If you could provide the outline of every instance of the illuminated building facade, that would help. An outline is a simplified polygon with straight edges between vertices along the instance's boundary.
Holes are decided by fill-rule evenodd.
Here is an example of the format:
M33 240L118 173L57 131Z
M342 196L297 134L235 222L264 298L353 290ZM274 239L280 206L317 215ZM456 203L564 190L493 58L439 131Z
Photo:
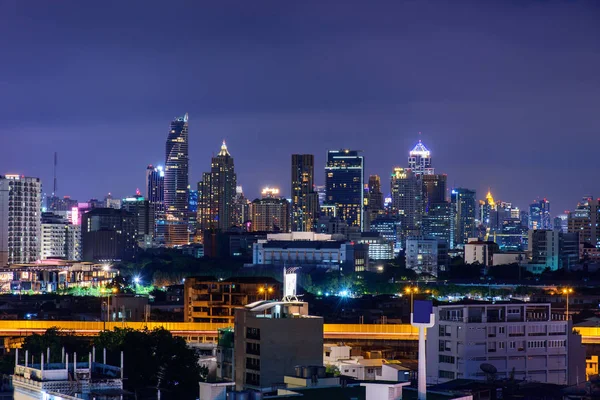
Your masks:
M153 238L159 243L164 243L165 235L165 218L164 195L164 170L162 166L155 167L149 164L146 171L146 192L145 197L150 203L151 207L153 210L155 224L154 227Z
M251 221L250 208L250 202L244 195L242 186L236 186L236 195L234 200L233 211L233 219L232 224L236 226L244 227L247 222Z
M188 208L188 170L189 166L188 155L188 116L187 112L184 116L174 119L171 123L166 145L166 157L164 179L165 228L165 245L169 247L184 245L188 243L188 228L187 224Z
M451 249L454 248L455 223L452 204L448 202L439 202L430 205L427 213L423 215L422 226L422 230L423 236L430 238L434 238L446 243Z
M363 156L359 155L359 151L349 150L328 150L327 163L325 168L326 176L326 204L336 206L337 217L348 223L349 226L356 226L362 229L363 223L364 189L364 160Z
M122 208L133 215L135 220L136 234L136 240L140 248L147 248L152 246L152 238L153 236L155 223L154 218L154 210L149 201L140 195L122 199Z
M423 210L423 189L420 178L410 169L395 167L391 176L391 194L392 200L391 207L392 215L400 220L403 234L403 242L407 236L419 236L421 232L421 226Z
M237 178L234 169L234 160L228 151L225 141L223 141L220 151L217 156L212 158L211 163L211 171L203 174L203 180L198 183L198 223L201 230L212 229L228 230L235 223L234 214L234 203L236 195L236 186Z
M292 229L295 231L303 231L308 232L314 230L319 214L319 201L318 194L314 189L314 156L311 154L292 154L292 160L291 173Z
M550 216L550 202L546 199L541 199L543 200L536 201L530 204L529 213L529 228L534 230L539 229L553 229L553 222Z
M27 177L16 175L0 175L0 266L17 263L27 263L39 260L41 248L40 238L41 232L41 202L42 194L40 178Z
M530 230L528 243L531 254L531 263L527 268L532 272L537 273L541 273L544 269L549 268L552 270L564 269L568 271L572 265L576 264L579 258L579 237L578 233L563 233L559 231L549 229L547 230Z
M446 267L445 263L447 259L447 253L448 249L447 244L441 243L437 239L427 238L420 236L412 236L407 238L406 243L406 267L420 274L428 274L437 277L440 270L443 271ZM442 265L439 264L442 260Z
M423 175L429 175L434 174L434 170L432 167L431 153L420 140L415 146L409 153L408 163L408 167L418 176Z
M394 258L398 254L400 250L401 228L401 224L399 220L392 218L378 218L370 222L370 231L379 233L379 235L391 243L392 243L394 251Z
M251 205L251 231L256 232L291 232L290 217L290 203L284 198L278 197L279 189L271 188L265 188L262 192L262 199L255 199Z
M384 214L384 199L383 194L381 191L381 181L379 175L370 175L368 181L364 213L364 229L369 231L371 222Z
M582 243L586 243L596 248L600 248L600 199L594 199L591 197L586 197L580 202L575 210L568 214L567 221L568 226L567 229L569 233L578 233Z
M477 205L476 200L476 192L473 190L462 188L456 188L451 191L451 202L454 214L455 232L454 238L455 246L463 245L468 242L468 239L475 236L476 222L476 209Z
M487 194L485 200L479 200L479 214L480 212L479 218L480 222L486 227L490 227L490 216L492 212L496 210L496 204L490 190Z
M53 213L42 213L41 220L41 260L52 259L81 260L81 227L73 224L61 216Z

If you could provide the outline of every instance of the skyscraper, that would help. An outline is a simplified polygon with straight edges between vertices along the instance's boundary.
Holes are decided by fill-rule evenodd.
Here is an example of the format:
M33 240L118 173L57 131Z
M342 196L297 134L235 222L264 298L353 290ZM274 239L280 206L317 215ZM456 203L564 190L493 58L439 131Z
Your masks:
M250 202L244 195L242 186L238 185L236 188L236 195L234 200L233 213L233 219L232 224L238 226L243 226L247 222L251 220L250 211Z
M234 169L234 160L228 151L225 141L224 140L220 151L217 156L212 158L211 165L211 171L203 174L203 180L198 183L198 223L201 230L212 229L228 230L235 222L234 217L234 202L236 194L236 183L237 179Z
M291 179L292 218L292 227L293 231L311 231L313 230L319 215L319 202L318 195L314 190L314 156L311 154L292 154Z
M468 239L474 236L476 226L475 222L476 218L476 192L473 190L462 188L456 188L451 191L451 200L455 221L455 233L454 237L455 245L461 245L467 243Z
M83 257L84 261L114 261L127 260L133 257L137 249L136 236L136 225L135 216L125 210L119 210L111 208L95 208L83 215L82 220L82 229Z
M134 218L135 230L136 239L139 247L144 248L151 247L154 230L155 222L154 210L151 203L141 195L136 195L122 200L122 209L132 214Z
M41 246L40 242L41 228L41 182L39 178L26 177L17 175L0 175L0 266L17 263L31 263L40 259Z
M365 202L364 213L364 230L370 230L371 222L384 214L384 201L383 194L381 191L381 181L379 175L371 175L369 177Z
M433 204L446 202L446 190L447 174L424 174L420 176L422 181L423 189L424 211L425 213Z
M538 201L534 201L530 206L529 219L529 229L553 229L553 222L550 216L550 203L547 199L543 199Z
M148 200L153 211L154 218L153 237L158 243L164 243L166 226L164 200L164 170L162 166L155 167L149 164L146 171L146 199Z
M363 223L364 187L364 160L363 156L359 155L359 151L349 150L332 150L328 151L327 163L325 168L326 174L326 204L337 206L337 217L344 221L350 226L356 226L362 229Z
M447 244L449 248L454 248L455 223L454 218L452 204L448 202L441 202L431 204L426 214L423 215L422 228L423 237L431 238L435 238Z
M567 221L568 227L567 229L569 233L579 233L579 236L581 243L586 243L595 247L600 247L600 199L595 199L590 196L585 198L580 202L579 202L575 211L568 214Z
M391 211L393 216L399 219L401 223L402 234L402 244L408 236L418 236L422 233L420 232L423 210L423 189L421 181L417 175L410 169L397 167L392 171L390 186L392 201Z
M166 155L164 181L164 197L166 221L165 243L167 247L171 247L179 245L184 245L188 243L187 211L188 209L188 170L189 166L188 157L188 115L187 112L184 116L174 119L171 123L166 145Z
M419 141L411 151L410 150L408 161L408 165L415 175L419 176L422 175L429 175L434 173L434 169L432 168L431 157L431 153L420 140Z

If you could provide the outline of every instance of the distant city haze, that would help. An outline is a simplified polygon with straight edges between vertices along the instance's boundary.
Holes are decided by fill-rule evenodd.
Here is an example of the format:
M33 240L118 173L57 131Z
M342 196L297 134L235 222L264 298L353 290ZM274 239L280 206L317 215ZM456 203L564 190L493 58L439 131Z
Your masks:
M573 208L583 195L600 196L598 149L600 145L600 2L590 1L505 1L329 2L233 1L226 3L182 1L25 2L10 0L0 2L0 174L16 173L42 178L45 193L51 193L53 154L58 151L58 196L68 195L81 201L105 196L126 197L143 190L147 164L165 164L165 145L171 120L189 112L189 180L192 190L210 166L211 155L218 153L224 138L234 160L238 183L250 199L257 198L264 186L279 187L283 195L290 196L291 154L315 154L315 184L323 185L327 150L345 148L361 150L365 160L365 183L371 173L380 175L383 194L389 194L389 178L394 166L407 167L408 153L420 138L431 151L436 173L448 173L447 186L475 189L482 200L490 187L495 200L509 201L526 211L534 198L549 198L553 216Z

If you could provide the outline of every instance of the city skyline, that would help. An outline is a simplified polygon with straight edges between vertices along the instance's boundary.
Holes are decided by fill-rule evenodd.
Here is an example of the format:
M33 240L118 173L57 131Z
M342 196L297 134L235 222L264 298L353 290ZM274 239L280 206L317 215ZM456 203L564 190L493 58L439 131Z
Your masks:
M76 2L22 9L16 2L0 5L0 34L12 40L0 42L0 48L13 62L0 66L0 113L3 144L0 149L0 173L41 177L45 193L51 193L53 152L59 153L57 194L83 201L109 193L123 199L144 187L144 167L162 163L165 126L173 117L190 112L190 186L195 187L215 147L225 138L236 159L238 179L250 199L258 198L263 186L276 186L289 198L289 156L296 153L315 155L315 184L323 185L327 150L345 148L362 150L365 157L365 176L378 174L385 189L394 166L405 167L407 153L420 137L434 155L437 172L448 174L447 187L473 188L481 200L490 186L495 197L516 204L524 211L534 199L549 198L554 214L574 208L583 195L599 195L593 149L598 147L598 77L598 6L592 2L543 4L532 2L487 6L472 1L468 11L440 3L432 8L416 3L386 5L349 3L343 10L328 4L300 5L292 9L276 3L256 7L240 2L230 13L193 4L166 9L148 1L143 7L109 1L92 11ZM562 154L569 139L580 143L576 164ZM163 20L183 20L178 31L164 28ZM181 87L181 96L167 95ZM125 14L139 16L132 22Z

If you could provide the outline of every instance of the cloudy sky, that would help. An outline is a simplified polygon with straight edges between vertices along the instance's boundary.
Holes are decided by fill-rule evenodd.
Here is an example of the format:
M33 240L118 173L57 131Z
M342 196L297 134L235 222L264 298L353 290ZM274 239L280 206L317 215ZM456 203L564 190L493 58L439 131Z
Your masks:
M326 150L342 148L362 149L368 174L380 174L387 189L391 168L406 165L408 152L420 137L431 150L436 171L447 174L450 185L477 189L480 198L490 186L495 197L524 207L534 199L548 197L556 214L574 206L584 194L600 195L600 76L600 3L593 1L246 1L91 1L0 0L0 172L42 177L46 191L51 191L53 151L59 152L59 194L85 200L111 193L123 197L142 187L146 165L164 163L164 145L170 120L188 111L190 118L190 182L193 187L210 165L210 159L225 138L235 161L239 181L250 198L256 196L264 185L279 186L286 195L289 191L291 153L315 153L317 183L323 183Z

